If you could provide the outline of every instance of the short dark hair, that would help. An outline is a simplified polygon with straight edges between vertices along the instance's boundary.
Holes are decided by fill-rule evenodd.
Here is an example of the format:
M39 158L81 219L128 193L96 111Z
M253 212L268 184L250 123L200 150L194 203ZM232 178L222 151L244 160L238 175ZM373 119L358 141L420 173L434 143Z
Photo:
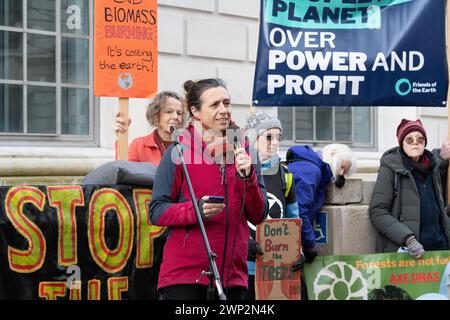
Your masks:
M146 116L149 123L153 126L157 127L159 122L159 118L161 110L168 98L174 98L182 103L183 111L183 125L186 119L185 112L186 108L184 99L180 95L175 92L171 91L162 91L157 94L147 107Z
M190 109L193 105L198 111L201 107L201 101L200 97L205 91L211 88L220 87L227 89L226 84L222 79L216 78L205 79L199 80L195 82L191 80L189 80L184 83L184 87L186 94L186 100L187 106L189 113L192 117L193 115Z

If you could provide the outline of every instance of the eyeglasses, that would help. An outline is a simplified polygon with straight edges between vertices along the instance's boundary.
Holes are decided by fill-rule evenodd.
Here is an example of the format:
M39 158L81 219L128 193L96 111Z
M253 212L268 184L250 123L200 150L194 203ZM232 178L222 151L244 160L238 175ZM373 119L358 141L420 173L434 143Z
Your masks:
M411 137L406 137L404 140L406 143L410 145L414 143L415 140L417 143L418 144L424 144L424 143L426 140L426 138L422 136L416 137L415 137L409 136Z
M263 137L268 141L266 142L271 142L276 139L277 141L281 141L283 136L280 133L279 135L273 134L266 134L268 135L263 135Z

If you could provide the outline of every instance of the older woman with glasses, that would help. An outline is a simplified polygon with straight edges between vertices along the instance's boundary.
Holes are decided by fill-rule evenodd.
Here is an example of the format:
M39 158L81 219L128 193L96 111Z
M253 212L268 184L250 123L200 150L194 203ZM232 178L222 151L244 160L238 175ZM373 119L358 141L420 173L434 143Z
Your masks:
M386 151L380 160L381 164L369 208L370 219L378 232L376 252L396 252L402 247L406 247L407 251L418 260L427 250L449 250L450 234L450 218L444 209L444 204L439 167L441 159L433 153L425 149L427 142L426 132L420 120L415 121L403 119L397 129L397 135L399 146Z

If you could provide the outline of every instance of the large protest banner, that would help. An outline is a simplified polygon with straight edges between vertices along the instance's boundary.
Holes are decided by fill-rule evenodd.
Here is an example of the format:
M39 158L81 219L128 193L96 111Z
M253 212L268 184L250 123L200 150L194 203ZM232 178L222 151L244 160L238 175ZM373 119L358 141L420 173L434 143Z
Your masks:
M318 256L314 262L305 266L306 283L309 299L314 300L445 300L450 299L450 251L431 251L425 253L423 259L416 260L407 253L395 253L375 254L356 256Z
M447 102L448 79L445 38L445 0L436 0L261 0L259 43L253 90L253 103L258 106L445 106Z
M120 186L104 187L88 185L82 186L32 186L0 187L0 299L69 299L73 300L86 299L94 300L99 299L157 299L156 288L166 229L151 225L148 217L147 208L151 198L152 190Z

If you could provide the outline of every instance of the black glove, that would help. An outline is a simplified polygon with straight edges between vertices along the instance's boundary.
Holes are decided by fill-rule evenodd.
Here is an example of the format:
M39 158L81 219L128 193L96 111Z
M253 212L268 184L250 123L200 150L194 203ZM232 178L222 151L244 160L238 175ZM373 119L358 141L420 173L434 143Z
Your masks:
M295 272L299 270L301 270L302 272L305 262L305 257L302 251L300 259L294 262L291 267L291 272Z
M255 261L256 259L256 254L260 255L264 255L264 253L259 245L254 239L250 238L248 242L248 256L247 260L250 261Z
M344 186L345 182L345 177L342 175L338 175L336 178L335 183L336 187L340 189L341 188Z
M314 250L305 250L304 254L305 256L306 263L310 263L314 262L315 257L319 254L316 253L318 252Z

